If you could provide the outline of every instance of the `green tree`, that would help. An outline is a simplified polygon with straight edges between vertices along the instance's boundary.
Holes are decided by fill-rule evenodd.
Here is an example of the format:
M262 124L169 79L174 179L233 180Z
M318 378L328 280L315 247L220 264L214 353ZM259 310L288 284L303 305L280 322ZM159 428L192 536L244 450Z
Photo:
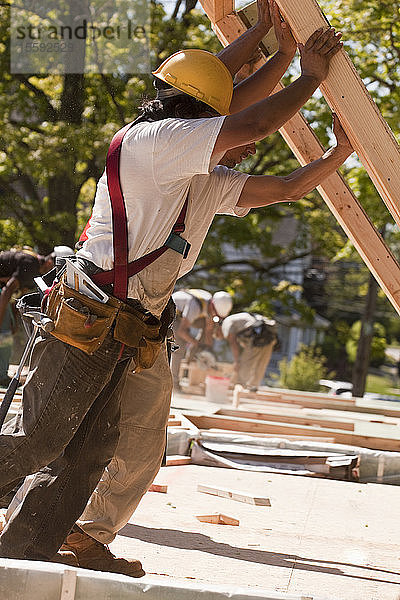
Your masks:
M373 336L371 346L371 353L370 362L373 366L378 367L384 363L385 359L385 350L387 345L385 328L381 323L375 322L373 326ZM346 348L348 359L351 363L354 363L356 358L357 346L360 335L361 327L361 321L356 321L352 326L350 330L349 337L346 343Z
M0 153L0 192L2 199L0 211L0 248L28 244L46 254L57 243L73 245L89 215L94 196L96 182L104 168L106 152L113 133L124 124L136 117L138 107L144 95L152 94L152 79L149 74L137 75L127 73L118 75L70 73L63 76L10 74L10 6L5 2L0 7L0 125L1 130ZM214 52L219 45L213 33L208 29L206 17L198 12L188 12L194 3L188 0L177 18L168 18L161 3L152 2L151 57L154 68L169 54L183 47L207 47ZM73 2L69 5L78 7L84 3Z

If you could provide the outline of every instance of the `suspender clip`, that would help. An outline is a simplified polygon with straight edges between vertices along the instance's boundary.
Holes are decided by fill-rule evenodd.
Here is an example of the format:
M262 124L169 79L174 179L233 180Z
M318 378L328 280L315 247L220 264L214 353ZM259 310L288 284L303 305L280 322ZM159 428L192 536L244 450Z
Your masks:
M183 255L184 260L187 257L190 250L191 244L185 240L180 236L172 232L167 239L164 245L174 250Z

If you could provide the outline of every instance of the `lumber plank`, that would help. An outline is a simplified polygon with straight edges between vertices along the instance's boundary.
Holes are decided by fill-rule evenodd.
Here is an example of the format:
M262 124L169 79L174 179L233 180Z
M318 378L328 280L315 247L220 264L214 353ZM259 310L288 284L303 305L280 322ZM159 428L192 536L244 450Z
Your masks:
M400 417L392 417L368 413L358 412L355 407L353 411L345 410L336 410L332 407L326 408L311 408L293 404L275 405L271 403L265 404L246 404L243 408L236 410L228 408L220 408L214 412L218 414L224 414L227 416L239 416L243 410L243 417L246 413L252 418L262 418L262 415L274 414L275 415L291 415L314 420L320 420L334 423L338 422L355 424L368 422L366 423L389 425L400 425ZM250 413L260 413L258 417Z
M167 426L169 427L176 426L174 427L180 426L182 425L182 421L177 419L169 418L168 423L167 421Z
M333 409L345 411L354 411L372 414L378 417L381 415L400 418L400 409L382 407L377 403L372 406L366 406L362 404L362 399L356 399L355 404L350 404L344 399L337 400L335 396L328 396L326 401L320 400L314 396L314 393L301 392L301 393L290 390L281 390L282 393L275 398L274 402L280 404L301 406L306 408L325 409ZM241 399L250 399L262 402L265 400L270 404L270 396L261 392L246 392L244 389L239 395Z
M357 199L340 174L336 172L329 177L317 188L329 208L357 250L363 260L396 310L400 315L400 268L396 259L373 224ZM279 130L280 132L302 166L322 156L324 150L314 132L302 115L298 113ZM227 45L243 33L247 28L240 16L232 13L219 20L216 25L211 13L207 12L205 0L200 1L214 25L214 29L222 44ZM253 63L254 69L259 68L265 61L264 57ZM280 91L284 87L279 83L274 92ZM382 118L378 116L383 122L382 127L386 134L387 127ZM345 61L349 60L345 51L338 53L346 56ZM298 12L303 11L303 5L298 5ZM343 124L347 133L347 120ZM359 152L359 143L355 151ZM396 189L400 190L400 183ZM397 177L400 177L399 168ZM311 31L317 27L311 27Z
M332 59L327 77L320 87L322 92L331 108L337 113L354 148L373 182L397 224L400 225L400 149L393 134L370 95L346 52L342 50ZM327 26L327 20L316 0L304 0L301 4L296 0L277 0L279 7L299 42L304 43L317 28Z
M60 600L74 600L75 598L76 587L77 579L77 574L76 570L68 569L63 571L62 580L62 585L61 589Z
M276 421L282 422L283 420L287 423L294 423L304 425L316 425L321 427L342 429L350 431L354 431L354 424L350 422L346 422L338 418L329 420L323 417L314 415L306 416L299 416L290 414L290 412L281 410L276 412L271 411L267 412L257 412L246 410L240 410L220 409L215 413L219 415L242 417L250 419Z
M258 506L272 506L269 498L253 496L242 492L229 490L224 488L219 488L210 486L203 484L198 484L197 491L208 494L213 495L224 498L228 498L237 501Z
M235 3L234 0L202 0L201 4L202 4L204 10L209 16L213 23L217 22L223 18L227 15L233 12Z
M221 415L186 415L200 429L208 429L215 427L222 429L258 433L273 433L284 436L286 434L304 434L310 436L316 435L321 436L321 428L308 426L303 426L294 424L290 425L283 423L257 420L234 417L225 417ZM366 435L361 435L346 431L326 428L324 431L333 435L337 443L347 444L376 449L395 451L400 451L400 440L398 437L394 438Z
M400 416L398 418L372 414L353 411L343 411L331 409L311 409L303 408L300 410L304 410L306 414L313 414L317 411L335 417L337 416L343 419L348 419L354 422L358 421L375 423L380 424L395 424L400 425Z

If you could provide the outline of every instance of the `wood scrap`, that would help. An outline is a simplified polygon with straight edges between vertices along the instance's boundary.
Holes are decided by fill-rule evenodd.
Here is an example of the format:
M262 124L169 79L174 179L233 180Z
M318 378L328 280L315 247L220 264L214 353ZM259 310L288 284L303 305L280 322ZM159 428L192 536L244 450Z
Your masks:
M166 466L174 466L190 464L191 462L191 457L189 456L173 455L171 455L166 457Z
M182 425L182 421L177 419L171 418L169 418L167 425L168 427L175 426L180 426Z
M154 484L151 484L148 490L150 492L167 493L168 487L168 485L162 484L158 484L152 483Z
M241 492L237 491L233 491L226 489L213 487L202 484L198 484L197 491L213 495L220 497L227 498L237 501L258 506L271 506L270 498L262 497L258 497L254 496Z
M221 524L226 525L239 526L239 520L229 516L219 513L209 515L196 515L196 517L199 521L214 524Z

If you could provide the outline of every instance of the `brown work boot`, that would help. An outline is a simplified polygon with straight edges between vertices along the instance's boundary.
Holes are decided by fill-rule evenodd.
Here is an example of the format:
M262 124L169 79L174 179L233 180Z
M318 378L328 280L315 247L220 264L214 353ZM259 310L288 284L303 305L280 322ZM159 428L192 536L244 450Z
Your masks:
M71 551L59 550L53 557L50 561L51 562L59 563L75 567L79 567L78 559L77 558L75 554Z
M75 525L62 546L60 550L73 552L76 556L80 567L94 570L118 573L134 577L141 577L146 575L139 560L127 560L123 558L118 558L113 555L107 546L97 541Z

